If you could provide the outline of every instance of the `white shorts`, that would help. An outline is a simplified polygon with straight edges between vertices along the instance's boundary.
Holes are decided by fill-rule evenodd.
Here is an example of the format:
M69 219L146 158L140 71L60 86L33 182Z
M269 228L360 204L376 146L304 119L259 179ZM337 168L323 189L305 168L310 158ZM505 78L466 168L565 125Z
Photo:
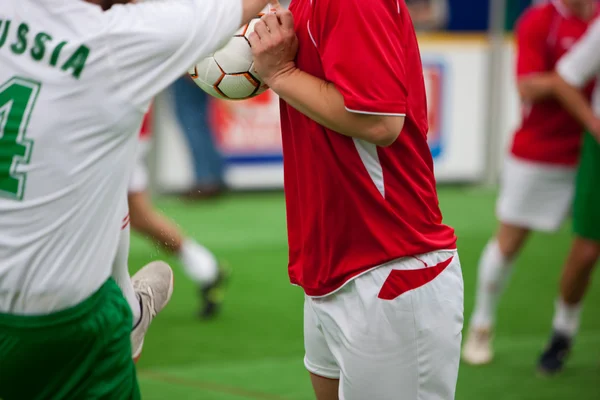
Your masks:
M523 160L510 155L506 158L502 175L500 192L497 204L497 218L504 223L523 227L538 231L552 232L558 230L570 211L574 193L576 168L565 166L556 166Z
M128 186L128 193L140 193L146 191L148 187L149 178L147 165L146 164L146 157L150 149L150 141L142 139L138 143L135 156L135 164L131 173Z
M370 271L349 282L341 289L333 294L320 298L306 297L304 309L305 365L309 372L327 378L340 380L339 400L450 400L454 398L459 366L463 321L463 282L460 262L456 251L440 251L421 256L400 259ZM432 280L415 289L402 292L402 284L411 278L409 270L424 269L424 263L432 268L446 261L447 267ZM379 298L386 291L385 299Z

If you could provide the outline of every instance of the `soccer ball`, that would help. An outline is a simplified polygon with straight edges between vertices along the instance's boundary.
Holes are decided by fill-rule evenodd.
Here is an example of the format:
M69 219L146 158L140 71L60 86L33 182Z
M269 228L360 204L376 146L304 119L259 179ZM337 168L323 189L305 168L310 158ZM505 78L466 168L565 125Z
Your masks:
M188 71L190 76L199 87L212 96L220 99L237 100L247 99L259 95L269 87L263 83L254 68L250 44L248 40L250 33L254 31L255 25L263 14L259 14L246 25L241 28L225 46L194 66Z

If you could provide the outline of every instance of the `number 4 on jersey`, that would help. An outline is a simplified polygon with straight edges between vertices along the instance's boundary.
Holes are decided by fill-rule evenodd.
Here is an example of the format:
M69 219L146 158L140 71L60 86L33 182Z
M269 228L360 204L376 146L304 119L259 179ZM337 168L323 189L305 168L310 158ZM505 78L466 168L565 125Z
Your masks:
M42 84L27 79L15 77L0 86L0 195L18 200L22 200L25 188L26 173L17 171L18 165L25 165L29 163L33 145L33 141L25 138L30 117Z

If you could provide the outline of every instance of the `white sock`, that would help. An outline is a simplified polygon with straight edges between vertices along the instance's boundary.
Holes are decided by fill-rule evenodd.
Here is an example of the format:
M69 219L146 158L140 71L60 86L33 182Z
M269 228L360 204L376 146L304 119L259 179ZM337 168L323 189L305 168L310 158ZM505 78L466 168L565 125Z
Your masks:
M478 270L478 282L477 287L475 309L470 323L472 327L481 328L492 328L495 321L497 306L500 297L512 271L512 262L501 253L497 240L494 237L487 245L484 250L480 259Z
M180 250L179 257L184 267L186 274L197 283L202 284L211 283L217 278L218 272L218 262L215 256L207 249L203 246L190 239L185 239Z
M133 317L133 326L136 326L141 317L141 309L138 297L135 293L132 283L128 268L128 260L130 241L130 227L128 223L127 226L121 231L117 253L113 264L112 277L120 288L132 311Z
M576 335L579 327L580 319L581 305L568 305L560 298L556 300L553 324L554 331L564 334L572 338Z

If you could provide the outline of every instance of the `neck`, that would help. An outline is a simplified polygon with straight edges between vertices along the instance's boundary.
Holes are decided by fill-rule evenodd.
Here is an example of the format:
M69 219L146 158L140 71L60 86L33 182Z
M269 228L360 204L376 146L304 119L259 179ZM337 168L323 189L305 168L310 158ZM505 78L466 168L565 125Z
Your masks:
M590 20L594 17L596 5L595 2L586 2L580 5L576 6L572 5L568 2L561 1L562 5L573 15L581 19L586 20Z
M105 11L109 9L115 4L125 4L131 2L128 0L83 0L89 3L95 4L101 7Z

